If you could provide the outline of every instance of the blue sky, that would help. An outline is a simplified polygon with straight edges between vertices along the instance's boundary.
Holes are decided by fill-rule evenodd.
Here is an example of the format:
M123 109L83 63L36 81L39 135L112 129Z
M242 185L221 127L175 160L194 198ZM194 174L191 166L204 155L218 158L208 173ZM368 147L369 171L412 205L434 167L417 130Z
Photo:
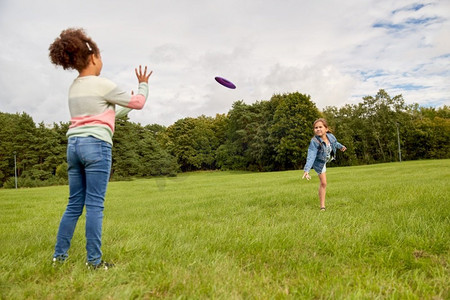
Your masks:
M62 70L51 65L48 56L48 47L64 28L82 26L97 43L102 51L104 66L102 75L114 81L125 90L136 90L137 84L133 69L140 64L147 64L155 71L149 82L150 92L148 102L143 110L130 112L131 121L146 124L156 123L168 126L180 118L229 112L234 101L241 100L247 103L269 99L273 94L297 92L309 94L319 108L359 103L364 96L376 94L379 89L385 89L392 97L401 93L406 102L429 106L450 105L450 0L413 1L403 0L357 0L335 1L327 0L309 1L287 0L217 0L117 1L96 0L71 2L52 0L0 0L0 112L28 112L36 122L50 123L70 120L67 104L67 90L77 73ZM215 75L225 77L236 84L236 90L225 89L214 81Z

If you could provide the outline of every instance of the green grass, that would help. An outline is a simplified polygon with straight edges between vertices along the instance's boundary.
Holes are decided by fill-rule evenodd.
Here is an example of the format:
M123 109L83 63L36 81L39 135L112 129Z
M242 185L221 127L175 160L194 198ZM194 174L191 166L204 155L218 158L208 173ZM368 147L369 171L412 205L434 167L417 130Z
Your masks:
M67 201L68 186L0 191L0 295L2 299L144 299L152 298L207 299L449 299L450 217L450 160L433 160L328 169L327 211L321 213L317 196L318 179L315 175L311 181L301 180L302 171L266 173L206 172L183 174L177 178L140 180L110 183L106 197L103 236L104 260L115 262L116 268L106 271L88 271L85 266L84 215L79 220L67 264L54 268L50 263L59 222Z

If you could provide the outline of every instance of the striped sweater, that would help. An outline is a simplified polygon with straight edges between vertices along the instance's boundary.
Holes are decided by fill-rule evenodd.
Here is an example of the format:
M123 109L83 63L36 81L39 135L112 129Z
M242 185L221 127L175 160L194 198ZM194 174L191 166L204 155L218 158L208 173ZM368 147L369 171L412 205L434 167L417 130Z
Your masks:
M139 84L138 94L132 95L121 90L111 80L96 76L76 77L69 90L69 108L71 116L71 124L67 133L67 137L79 136L81 137L92 136L112 144L112 137L114 132L115 118L123 116L133 109L142 109L146 101L148 94L148 84L144 82Z

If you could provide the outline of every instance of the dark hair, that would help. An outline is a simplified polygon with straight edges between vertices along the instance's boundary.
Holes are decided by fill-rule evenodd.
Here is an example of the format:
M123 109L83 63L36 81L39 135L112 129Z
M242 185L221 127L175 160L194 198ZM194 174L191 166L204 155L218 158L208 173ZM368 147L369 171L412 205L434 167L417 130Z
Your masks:
M330 131L327 121L323 118L318 118L320 119L315 120L313 124L313 128L315 127L316 123L321 122L322 122L324 126L324 127L328 130L326 131L331 133L331 129Z
M79 72L86 68L89 64L89 57L93 54L98 56L100 53L99 49L96 44L91 38L87 36L84 30L80 28L69 28L61 32L61 33L49 47L49 56L52 63L63 67L63 69L73 69L79 71Z

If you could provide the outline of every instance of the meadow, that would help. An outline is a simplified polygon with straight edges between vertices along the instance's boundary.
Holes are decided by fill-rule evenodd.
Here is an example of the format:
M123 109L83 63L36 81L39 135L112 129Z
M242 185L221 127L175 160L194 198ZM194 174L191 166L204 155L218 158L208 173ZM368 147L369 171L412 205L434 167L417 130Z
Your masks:
M106 197L102 248L105 260L115 263L115 269L89 271L85 265L84 215L80 218L66 264L54 267L51 262L57 229L67 201L69 187L65 186L12 190L0 189L0 299L147 299L156 298L181 299L450 299L450 160L428 160L352 167L328 167L327 211L320 211L317 194L319 180L314 173L312 181L301 180L302 171L263 173L225 172L201 172L181 174L175 178L156 178L110 183Z

